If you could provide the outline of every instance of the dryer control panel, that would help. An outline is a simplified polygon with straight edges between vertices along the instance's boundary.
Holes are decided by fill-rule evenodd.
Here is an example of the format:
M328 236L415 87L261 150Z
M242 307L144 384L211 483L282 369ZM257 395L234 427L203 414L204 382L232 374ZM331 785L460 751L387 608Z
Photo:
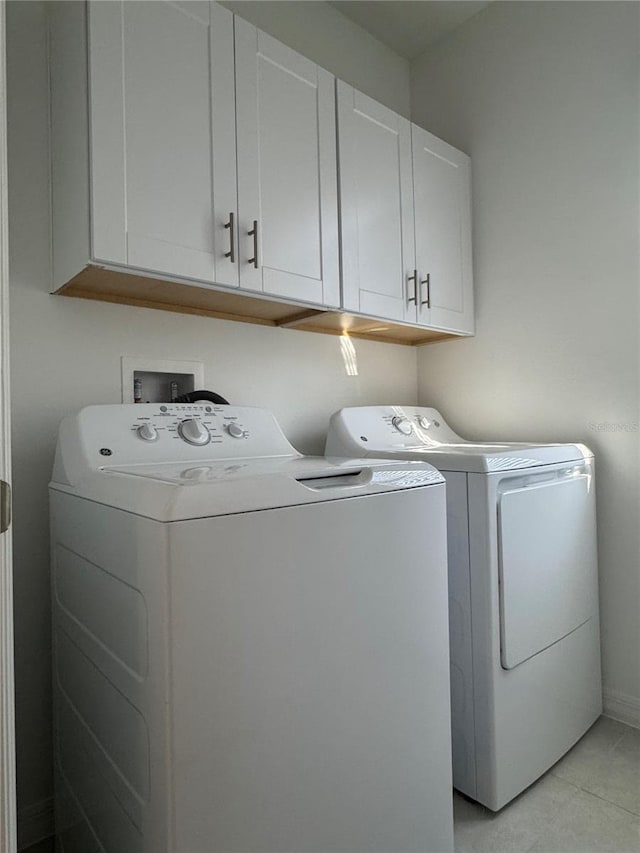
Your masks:
M430 407L364 406L343 409L332 416L326 452L328 456L349 453L367 453L379 451L408 449L433 446L462 441L459 437L450 429L438 411Z
M388 458L401 457L429 461L442 471L462 471L486 473L531 468L559 462L581 461L593 455L583 444L553 444L522 442L490 442L465 440L451 430L437 410L429 407L372 406L344 408L331 416L325 452L328 457L381 456Z

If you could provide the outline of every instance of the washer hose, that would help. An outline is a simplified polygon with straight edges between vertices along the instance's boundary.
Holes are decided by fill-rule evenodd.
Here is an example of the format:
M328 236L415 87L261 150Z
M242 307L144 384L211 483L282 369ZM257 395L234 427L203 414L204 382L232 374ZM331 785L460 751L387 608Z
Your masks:
M228 400L213 392L206 390L197 390L177 397L175 402L180 403L194 403L198 401L205 401L220 405L230 405Z

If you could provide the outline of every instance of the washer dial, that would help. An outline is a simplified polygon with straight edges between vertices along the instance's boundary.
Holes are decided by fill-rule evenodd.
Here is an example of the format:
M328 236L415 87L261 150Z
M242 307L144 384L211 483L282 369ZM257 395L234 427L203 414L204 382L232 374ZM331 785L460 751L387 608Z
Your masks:
M178 424L178 432L181 438L186 442L192 445L201 446L208 444L210 440L210 434L208 428L198 420L194 418L189 418Z
M244 431L242 427L236 423L232 422L227 425L227 431L230 436L237 439L244 437Z
M139 438L145 441L149 442L153 442L158 440L158 433L154 425L150 423L145 423L138 427L136 431Z

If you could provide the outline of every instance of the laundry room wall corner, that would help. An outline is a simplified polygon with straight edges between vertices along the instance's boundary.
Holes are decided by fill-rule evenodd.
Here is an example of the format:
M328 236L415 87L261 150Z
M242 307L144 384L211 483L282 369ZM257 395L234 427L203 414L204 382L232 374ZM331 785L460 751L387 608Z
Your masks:
M640 542L638 533L640 402L638 301L639 261L639 175L640 7L633 3L496 3L483 10L434 52L414 62L412 70L413 120L420 122L428 115L432 131L473 155L474 207L474 254L477 315L477 338L422 349L419 355L419 403L443 409L455 430L476 440L582 441L592 448L596 457L602 649L605 711L640 726Z

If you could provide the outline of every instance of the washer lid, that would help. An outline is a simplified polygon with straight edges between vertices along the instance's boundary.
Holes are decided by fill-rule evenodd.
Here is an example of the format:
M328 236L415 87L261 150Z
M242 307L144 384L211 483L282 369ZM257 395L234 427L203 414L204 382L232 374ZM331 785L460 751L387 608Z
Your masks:
M234 459L193 464L175 463L107 468L89 475L74 486L52 483L50 488L163 522L212 517L364 496L422 487L439 486L444 496L444 478L432 465L409 461L341 460L330 461L323 458L293 456L288 458Z
M427 461L443 471L492 473L581 460L592 457L591 451L583 444L553 444L467 441L459 436L448 426L439 412L433 408L377 406L345 408L334 414L330 421L326 450L327 456L366 455Z

